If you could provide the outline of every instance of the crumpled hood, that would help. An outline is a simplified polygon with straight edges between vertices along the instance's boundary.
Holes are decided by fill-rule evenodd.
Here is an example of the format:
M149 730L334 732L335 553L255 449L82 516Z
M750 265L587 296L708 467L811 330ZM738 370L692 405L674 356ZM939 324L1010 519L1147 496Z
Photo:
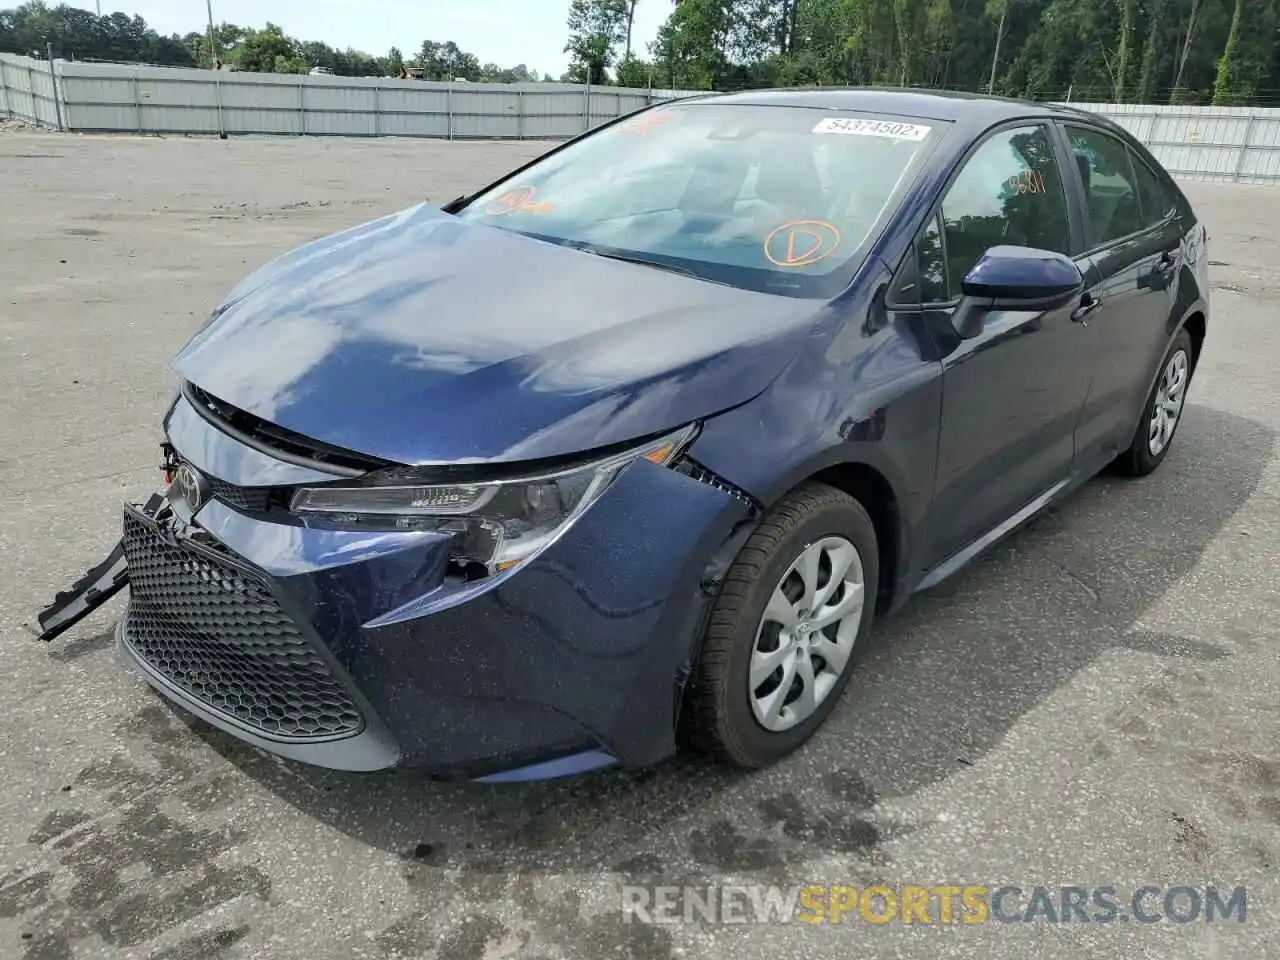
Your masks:
M235 289L207 326L174 359L178 373L217 398L299 434L368 455L409 464L514 461L566 455L651 434L730 408L759 394L790 361L817 313L814 302L748 292L550 244L504 230L463 222L425 204L305 245L268 264Z

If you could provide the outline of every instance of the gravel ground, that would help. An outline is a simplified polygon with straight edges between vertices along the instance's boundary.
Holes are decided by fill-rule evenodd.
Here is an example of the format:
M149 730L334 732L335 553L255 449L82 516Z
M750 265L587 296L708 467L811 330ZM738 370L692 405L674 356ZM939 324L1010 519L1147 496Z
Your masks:
M9 128L0 138L0 476L6 492L0 542L0 958L466 958L865 957L1099 958L1280 956L1280 587L1279 375L1280 189L1188 183L1187 190L1210 225L1214 308L1207 347L1174 450L1157 475L1138 484L1100 479L877 630L876 647L827 726L801 754L757 776L731 775L688 760L554 784L497 788L433 784L409 775L347 776L275 761L168 708L119 665L108 636L119 601L47 648L33 642L20 626L114 541L122 498L144 498L156 480L158 419L174 385L166 363L221 295L253 267L300 242L427 198L440 203L538 153L546 145L385 141L135 139L52 135ZM1248 887L1247 922L892 924L787 924L627 923L619 907L620 884L873 884L1112 886L1126 894L1140 884Z

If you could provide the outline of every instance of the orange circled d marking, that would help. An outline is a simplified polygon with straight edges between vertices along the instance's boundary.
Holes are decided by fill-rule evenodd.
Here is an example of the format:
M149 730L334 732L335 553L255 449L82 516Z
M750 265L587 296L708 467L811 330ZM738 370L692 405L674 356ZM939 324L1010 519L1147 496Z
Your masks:
M798 268L810 266L828 258L838 247L841 241L841 233L832 223L820 220L798 220L785 223L771 231L764 241L764 252L767 259L777 267Z

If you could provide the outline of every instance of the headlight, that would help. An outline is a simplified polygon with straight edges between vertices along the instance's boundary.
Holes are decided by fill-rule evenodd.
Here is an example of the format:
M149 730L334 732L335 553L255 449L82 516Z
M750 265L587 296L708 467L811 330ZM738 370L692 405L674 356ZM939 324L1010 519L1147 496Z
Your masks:
M322 519L342 525L402 530L430 530L453 535L451 561L464 568L479 565L489 573L505 570L527 559L549 546L604 492L625 466L641 458L665 466L676 460L696 434L696 424L619 454L568 469L491 482L454 484L330 486L299 489L292 499L291 510L302 518Z

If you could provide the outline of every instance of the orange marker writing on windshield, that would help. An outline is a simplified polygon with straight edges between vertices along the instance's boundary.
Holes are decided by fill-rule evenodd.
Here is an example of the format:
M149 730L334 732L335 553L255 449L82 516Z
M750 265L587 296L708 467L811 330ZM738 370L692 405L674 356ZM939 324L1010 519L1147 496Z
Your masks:
M517 213L549 213L554 207L548 202L534 202L535 191L534 187L522 187L507 192L496 198L485 206L485 213L492 216L496 216Z
M771 231L764 241L764 252L767 259L776 266L790 268L807 267L826 259L834 252L841 242L840 232L832 223L820 220L798 220L785 223Z

